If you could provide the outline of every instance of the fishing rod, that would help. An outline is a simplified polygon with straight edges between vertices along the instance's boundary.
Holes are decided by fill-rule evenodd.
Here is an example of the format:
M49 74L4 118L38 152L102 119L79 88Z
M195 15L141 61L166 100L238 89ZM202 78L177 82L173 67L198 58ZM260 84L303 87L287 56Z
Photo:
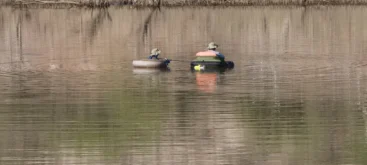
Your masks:
M185 62L191 62L191 60L185 60L171 59L167 59L171 61Z
M157 58L157 60L167 60L171 61L184 62L191 62L191 60L184 60L176 59L162 58ZM154 60L154 59L153 58L153 60Z

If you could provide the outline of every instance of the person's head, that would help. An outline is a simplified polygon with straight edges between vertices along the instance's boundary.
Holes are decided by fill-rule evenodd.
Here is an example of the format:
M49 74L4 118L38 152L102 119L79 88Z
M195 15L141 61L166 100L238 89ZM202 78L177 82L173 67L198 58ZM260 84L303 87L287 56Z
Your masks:
M212 42L211 41L208 45L208 50L216 50L216 49L218 46L216 43Z
M151 50L151 55L153 55L157 56L162 52L157 48L155 48Z

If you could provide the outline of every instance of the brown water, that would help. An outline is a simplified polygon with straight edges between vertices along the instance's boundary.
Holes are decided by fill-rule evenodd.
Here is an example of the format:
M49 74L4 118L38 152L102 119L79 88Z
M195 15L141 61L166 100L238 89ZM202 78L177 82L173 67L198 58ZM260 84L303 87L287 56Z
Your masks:
M0 164L89 164L176 165L180 164L211 165L271 165L275 164L298 165L326 165L347 164L362 165L367 164L367 23L367 7L318 7L302 8L294 7L166 8L152 12L148 9L111 8L107 10L61 9L22 9L0 8ZM196 52L204 49L211 40L220 44L219 50L229 59L235 62L235 69L224 72L190 72L189 61L193 59ZM162 56L187 62L172 61L168 72L149 70L133 69L131 63L135 59L146 58L153 46L162 49Z

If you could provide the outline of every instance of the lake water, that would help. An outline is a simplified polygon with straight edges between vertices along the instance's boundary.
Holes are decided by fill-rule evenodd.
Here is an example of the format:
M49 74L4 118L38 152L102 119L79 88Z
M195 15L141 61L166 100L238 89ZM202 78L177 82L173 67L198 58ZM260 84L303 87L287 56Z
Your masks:
M46 164L69 165L77 164L100 165L188 165L302 165L362 165L367 164L367 22L367 7L349 6L333 7L205 7L163 8L159 10L119 8L110 8L105 10L69 9L32 9L0 8L0 164ZM192 72L189 67L197 52L206 49L207 44L213 40L227 59L235 62L235 69L223 72ZM171 62L169 71L138 69L132 68L132 60L146 58L154 46L162 50L161 56L177 60Z

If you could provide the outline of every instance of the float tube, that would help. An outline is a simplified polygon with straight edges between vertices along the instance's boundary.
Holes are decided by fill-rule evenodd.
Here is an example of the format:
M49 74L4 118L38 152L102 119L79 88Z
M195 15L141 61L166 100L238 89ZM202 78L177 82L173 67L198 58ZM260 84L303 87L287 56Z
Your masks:
M132 67L139 68L167 68L170 62L170 60L168 59L161 59L157 60L151 59L145 59L143 60L133 60L132 65L134 66Z
M196 55L196 59L192 60L190 65L192 70L201 71L199 70L216 69L230 69L234 68L234 63L231 61L227 61L221 60L216 56L215 52L211 51L204 51L202 52L198 52Z

